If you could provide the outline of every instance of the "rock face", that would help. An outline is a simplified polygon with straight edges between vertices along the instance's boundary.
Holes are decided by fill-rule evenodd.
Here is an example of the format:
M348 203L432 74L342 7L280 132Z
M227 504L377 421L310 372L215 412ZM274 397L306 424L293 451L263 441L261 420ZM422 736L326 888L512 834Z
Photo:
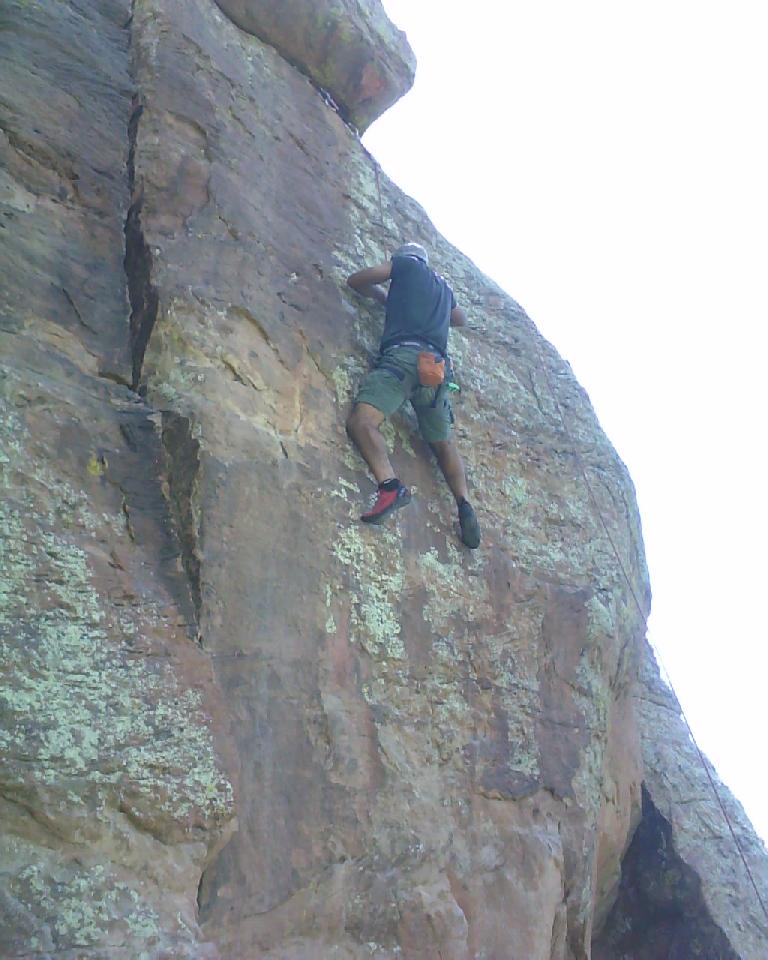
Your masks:
M664 912L673 900L687 919L675 934L683 952L706 929L703 957L759 958L766 924L712 809L672 704L645 662L641 643L649 594L632 484L568 368L517 305L436 233L421 209L385 178L308 75L360 126L357 105L301 58L306 36L355 84L352 62L376 62L375 44L357 59L359 36L394 35L372 3L289 4L296 48L284 48L279 17L265 4L220 4L247 33L207 0L91 0L52 4L8 0L3 15L2 179L0 183L2 467L2 710L0 936L4 956L96 960L368 958L418 960L582 960L590 956L659 958ZM451 342L463 387L456 424L486 536L480 552L458 546L450 500L407 413L389 428L393 457L417 496L394 524L370 531L355 519L373 486L343 433L351 393L376 343L382 315L343 287L347 273L387 256L404 238L426 244L470 314L471 329ZM765 855L737 810L735 820L760 883L765 884ZM657 890L671 870L680 881Z

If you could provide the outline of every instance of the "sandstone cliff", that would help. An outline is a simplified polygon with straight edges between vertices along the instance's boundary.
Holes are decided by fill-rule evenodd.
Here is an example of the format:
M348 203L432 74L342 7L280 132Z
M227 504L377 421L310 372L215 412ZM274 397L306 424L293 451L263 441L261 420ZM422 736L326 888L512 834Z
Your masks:
M296 960L314 958L569 960L595 958L765 958L766 921L671 700L642 645L649 593L633 487L572 373L516 304L437 234L421 209L379 173L355 134L410 86L413 56L375 0L266 4L251 0L6 0L0 14L3 73L0 196L1 570L0 957L66 960ZM395 524L369 531L355 521L373 486L343 433L351 393L375 344L382 317L343 287L346 274L388 254L403 238L423 242L468 309L472 329L451 341L463 386L456 424L486 535L477 554L459 548L450 501L407 415L393 422L388 441L416 496ZM763 898L768 886L766 855L737 805L721 788Z

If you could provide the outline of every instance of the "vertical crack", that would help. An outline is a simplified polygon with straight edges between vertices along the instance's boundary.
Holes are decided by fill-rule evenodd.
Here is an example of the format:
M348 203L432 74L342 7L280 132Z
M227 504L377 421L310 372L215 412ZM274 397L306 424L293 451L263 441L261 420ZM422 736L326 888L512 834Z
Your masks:
M145 238L142 225L143 196L143 185L136 175L136 154L139 125L144 108L138 97L134 95L133 108L128 127L129 146L127 167L130 198L130 204L125 223L125 251L124 266L127 280L130 309L130 331L132 366L132 389L137 389L141 375L144 356L157 316L159 298L157 289L152 283L152 255Z
M131 386L134 391L139 389L145 354L158 315L159 292L153 281L153 255L144 233L143 218L145 196L138 155L142 118L145 111L135 59L131 70L136 87L128 127L127 175L129 194L129 204L124 227L125 242L124 265L130 308L129 333L132 365ZM199 444L193 435L191 419L170 412L161 412L159 430L165 479L163 490L173 524L178 551L191 598L196 632L200 640L200 615L202 603L200 535L201 520L198 506L200 465ZM133 19L132 15L126 25L130 46L134 48ZM129 534L132 528L128 505L123 503Z
M174 521L181 554L181 561L189 583L199 632L202 598L201 559L201 512L199 507L200 445L193 435L191 422L188 418L169 411L162 411L161 434L166 463L167 487L167 496Z

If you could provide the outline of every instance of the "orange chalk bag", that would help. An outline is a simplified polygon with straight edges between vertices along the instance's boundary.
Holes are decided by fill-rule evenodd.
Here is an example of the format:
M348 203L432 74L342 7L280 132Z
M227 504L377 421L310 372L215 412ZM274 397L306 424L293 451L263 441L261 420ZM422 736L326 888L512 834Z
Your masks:
M445 376L445 359L439 359L437 355L432 352L427 351L423 351L418 354L418 363L417 368L419 381L421 385L429 387L438 387L444 382Z

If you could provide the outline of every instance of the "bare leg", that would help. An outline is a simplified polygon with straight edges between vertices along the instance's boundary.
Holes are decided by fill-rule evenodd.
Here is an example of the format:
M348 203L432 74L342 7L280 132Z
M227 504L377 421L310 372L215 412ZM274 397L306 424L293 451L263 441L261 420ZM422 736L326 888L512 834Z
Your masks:
M348 418L346 426L347 432L368 465L378 484L396 476L390 461L385 441L380 432L379 427L384 419L384 414L372 405L364 403L357 403L354 407Z
M481 539L480 527L474 510L468 501L468 493L463 462L453 441L449 440L431 443L430 445L438 460L438 464L457 503L462 542L471 549L475 549L479 546Z
M430 446L436 457L440 468L450 489L458 503L463 499L468 499L468 492L463 462L453 440L432 442Z

